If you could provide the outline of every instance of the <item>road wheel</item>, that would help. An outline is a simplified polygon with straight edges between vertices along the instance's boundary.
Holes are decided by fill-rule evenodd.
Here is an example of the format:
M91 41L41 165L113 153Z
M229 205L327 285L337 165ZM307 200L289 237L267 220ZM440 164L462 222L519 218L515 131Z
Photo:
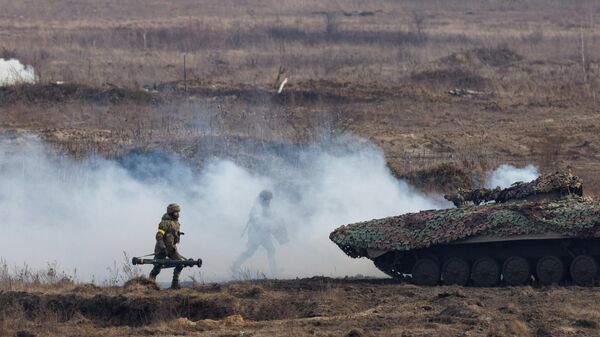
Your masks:
M398 280L403 280L403 275L398 266L398 257L391 253L387 254L382 256L374 259L374 263L377 268L386 274Z
M571 278L574 283L578 285L593 285L594 281L597 277L598 273L598 266L594 258L588 255L578 255L571 263L570 268L570 272Z
M505 260L503 264L502 271L503 278L506 284L511 286L522 285L527 284L531 279L531 269L527 260L520 256L513 256Z
M540 284L545 285L557 284L561 282L564 276L564 264L558 257L554 256L544 256L538 260L536 267L536 278Z
M422 259L418 259L412 269L412 279L415 284L420 285L432 286L438 284L440 279L440 272L438 263L433 260L429 258L424 258Z
M500 277L500 269L496 261L489 257L485 257L479 259L475 261L471 269L471 278L475 286L482 287L490 287L495 286L498 284Z
M454 257L445 261L443 265L441 271L443 283L449 285L460 285L464 286L468 283L470 275L470 268L468 263L463 259Z

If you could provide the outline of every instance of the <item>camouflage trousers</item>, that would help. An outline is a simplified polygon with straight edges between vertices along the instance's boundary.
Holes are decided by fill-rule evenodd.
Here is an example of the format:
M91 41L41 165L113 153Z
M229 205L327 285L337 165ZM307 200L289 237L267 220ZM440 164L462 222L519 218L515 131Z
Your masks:
M231 267L232 275L236 276L240 273L240 269L242 264L253 256L259 247L261 246L266 250L269 266L270 271L272 277L277 277L279 272L276 261L275 256L275 248L270 238L268 239L264 239L259 241L255 240L250 240L248 241L246 250L234 261Z
M173 283L178 283L180 274L184 267L182 266L178 266L174 268L173 275ZM162 269L160 266L155 265L153 269L151 270L150 275L151 278L155 279ZM155 259L164 259L168 257L164 254L157 254L159 255L155 255Z

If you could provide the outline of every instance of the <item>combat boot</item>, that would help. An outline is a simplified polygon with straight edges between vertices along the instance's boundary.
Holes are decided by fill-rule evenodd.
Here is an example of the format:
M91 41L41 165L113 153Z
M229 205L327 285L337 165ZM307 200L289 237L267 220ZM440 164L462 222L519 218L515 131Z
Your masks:
M150 275L148 278L150 281L155 282L156 282L156 276L154 275Z
M171 285L170 289L179 289L181 288L179 284L179 280L177 279L173 279Z

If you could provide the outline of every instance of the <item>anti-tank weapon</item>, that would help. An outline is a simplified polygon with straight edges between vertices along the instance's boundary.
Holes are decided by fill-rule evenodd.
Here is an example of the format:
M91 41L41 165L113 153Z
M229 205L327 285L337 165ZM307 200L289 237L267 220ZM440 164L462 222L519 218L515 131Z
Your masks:
M132 262L133 265L139 265L150 264L158 266L162 268L173 268L178 266L187 267L195 267L193 266L202 267L202 259L195 259L197 260L191 259L180 260L174 259L149 259L133 257Z

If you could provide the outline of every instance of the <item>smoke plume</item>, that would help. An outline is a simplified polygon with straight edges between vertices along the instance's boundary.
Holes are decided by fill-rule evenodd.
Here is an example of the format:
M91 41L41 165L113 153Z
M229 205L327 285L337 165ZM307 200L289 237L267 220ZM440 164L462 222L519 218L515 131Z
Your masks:
M290 243L277 247L277 259L284 278L318 275L339 276L358 274L379 275L367 259L355 260L344 255L328 238L329 232L343 224L426 209L448 207L447 203L421 194L406 183L393 177L387 167L382 151L368 142L352 137L330 144L293 149L278 155L258 169L249 170L230 160L217 158L206 159L201 169L192 168L175 156L159 152L135 152L117 161L97 158L77 162L51 149L33 137L0 140L0 211L4 216L2 228L6 234L0 236L0 255L13 264L27 263L30 267L41 268L48 262L56 262L65 271L77 270L78 279L102 281L106 276L108 267L122 261L122 252L137 256L153 252L157 225L168 203L176 202L183 206L180 221L185 234L179 246L181 254L190 258L201 258L205 261L200 277L206 281L228 279L231 262L245 249L246 239L242 235L250 210L260 191L266 188L273 190L272 209L289 231ZM244 267L252 271L268 271L265 251L260 250ZM164 270L158 280L169 280L171 270ZM193 271L185 270L183 280ZM144 266L144 274L151 268Z
M491 188L499 187L504 188L510 187L514 182L529 182L539 177L539 171L537 167L531 164L524 167L520 168L507 164L502 164L493 171L489 173L486 183L486 187Z
M0 58L0 86L4 86L17 84L22 83L35 83L36 79L35 73L33 67L28 65L26 66L20 63L20 61L15 59L11 59L7 60Z

